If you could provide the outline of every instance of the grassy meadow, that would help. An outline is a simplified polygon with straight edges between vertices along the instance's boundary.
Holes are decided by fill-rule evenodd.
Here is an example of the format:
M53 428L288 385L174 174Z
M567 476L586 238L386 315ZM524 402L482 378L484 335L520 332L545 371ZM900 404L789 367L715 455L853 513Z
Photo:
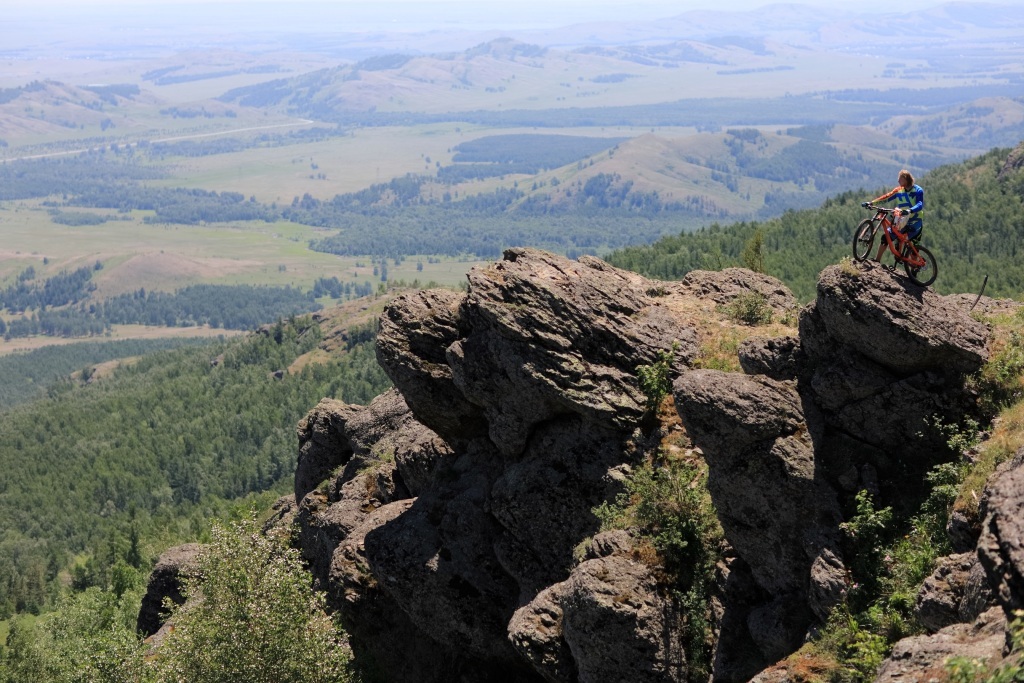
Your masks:
M316 279L335 277L342 281L362 282L375 279L370 258L344 257L309 250L308 241L327 230L283 221L272 223L257 221L201 226L144 224L138 211L127 221L112 221L94 226L67 226L53 223L44 208L33 202L0 203L0 227L5 239L0 254L0 283L10 283L19 272L32 265L42 277L101 262L104 268L93 277L99 297L113 296L141 288L169 291L195 283L269 285L309 288ZM388 263L389 280L432 281L445 285L457 285L474 262L449 259L433 263L413 255L400 264Z

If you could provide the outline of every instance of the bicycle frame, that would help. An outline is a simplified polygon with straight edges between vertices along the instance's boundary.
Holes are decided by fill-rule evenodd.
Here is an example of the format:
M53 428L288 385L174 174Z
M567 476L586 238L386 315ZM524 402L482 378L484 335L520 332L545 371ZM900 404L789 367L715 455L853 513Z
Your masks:
M920 255L914 243L902 231L894 229L894 225L892 219L893 209L869 205L870 208L876 211L875 220L879 222L878 227L883 229L883 235L889 250L899 262L908 263L911 267L920 268L924 266L926 262ZM893 234L900 245L898 250L893 240ZM906 256L902 255L904 250L910 251Z

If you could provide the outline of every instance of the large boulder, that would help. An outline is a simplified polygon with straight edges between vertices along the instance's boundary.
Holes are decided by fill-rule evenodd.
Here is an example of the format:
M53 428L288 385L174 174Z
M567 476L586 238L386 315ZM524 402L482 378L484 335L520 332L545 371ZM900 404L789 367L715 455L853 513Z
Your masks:
M531 249L508 250L502 261L487 268L473 269L469 275L470 289L462 305L460 327L465 334L446 349L455 385L470 403L482 407L487 420L490 439L506 456L521 453L534 426L561 415L575 414L592 423L629 431L643 415L646 399L636 379L636 365L656 363L660 353L673 349L676 362L682 365L695 358L699 350L695 330L681 325L668 308L659 305L650 281L586 256L575 262Z
M797 372L803 396L819 408L826 426L817 454L832 485L840 490L869 489L880 507L922 495L925 472L950 454L946 445L947 437L937 425L958 423L974 409L972 397L964 390L964 377L978 370L988 357L988 328L970 316L969 308L920 287L872 262L859 267L831 266L821 272L815 301L800 312L800 355Z
M594 538L584 559L565 580L542 591L529 603L516 611L509 624L509 640L547 681L559 683L616 681L620 680L657 682L686 680L687 661L683 643L683 625L679 607L663 596L652 569L632 557L632 542L624 532L615 532Z

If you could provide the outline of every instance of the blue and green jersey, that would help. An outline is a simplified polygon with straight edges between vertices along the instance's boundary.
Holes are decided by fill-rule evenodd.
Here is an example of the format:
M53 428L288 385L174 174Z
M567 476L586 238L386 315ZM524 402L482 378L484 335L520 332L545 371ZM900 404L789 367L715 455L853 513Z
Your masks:
M924 190L915 183L909 190L899 185L889 192L875 199L873 203L883 202L895 198L898 208L903 212L909 212L910 216L906 225L906 235L912 239L917 239L923 227L922 213L924 206Z

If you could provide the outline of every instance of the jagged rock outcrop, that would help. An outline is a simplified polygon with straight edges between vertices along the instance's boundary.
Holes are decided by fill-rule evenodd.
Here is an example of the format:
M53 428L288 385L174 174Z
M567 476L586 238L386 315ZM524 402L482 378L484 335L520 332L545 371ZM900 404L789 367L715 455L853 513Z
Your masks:
M379 399L366 408L323 401L300 425L300 461L296 484L302 545L318 583L342 615L358 653L373 657L395 680L603 680L600 672L617 660L624 670L635 670L637 652L646 653L651 680L683 680L686 658L669 635L679 626L673 603L657 596L651 571L622 546L577 564L573 549L599 529L592 509L622 491L622 478L642 454L636 440L646 404L635 370L670 351L676 373L699 355L698 335L676 303L691 296L676 283L657 283L588 257L575 262L532 249L507 251L503 262L471 271L469 293L423 292L398 297L382 315L377 357L394 382L399 398ZM615 647L597 625L610 620L622 623ZM421 462L416 485L410 485L412 462ZM395 451L394 465L372 455ZM758 275L754 280L780 289L778 282ZM401 637L403 655L388 645ZM375 431L370 423L391 426Z
M690 664L679 606L659 588L657 570L644 562L628 532L601 534L593 509L622 493L624 478L657 443L645 418L646 401L636 370L670 353L674 403L687 433L708 463L708 483L727 541L710 613L713 681L744 681L793 650L845 595L847 576L841 525L855 491L866 488L884 505L889 495L912 495L894 474L922 473L935 461L928 420L955 421L968 406L961 379L986 360L987 329L952 298L939 297L878 266L832 267L822 273L816 302L800 311L799 336L745 341L738 356L746 374L693 369L702 349L694 314L757 291L778 314L794 312L793 296L776 280L738 269L689 275L680 283L651 281L587 256L575 262L532 249L511 249L500 262L470 272L468 292L422 291L396 298L381 317L377 356L396 388L364 408L325 400L300 424L300 460L296 478L300 541L317 583L344 621L357 656L372 659L389 680L555 682L631 680L685 681ZM1004 539L1013 507L993 495L991 528ZM994 567L1016 559L1004 541L992 540ZM958 618L969 616L967 587L956 589ZM1007 596L1016 595L1018 578L1003 573Z
M703 450L709 469L709 487L726 536L740 558L745 559L762 594L759 604L750 605L746 624L766 663L796 649L811 621L822 621L843 596L846 578L839 524L843 518L841 499L860 489L872 491L882 506L903 490L887 475L910 464L920 472L935 459L925 434L937 415L953 423L966 409L961 379L987 359L987 330L953 302L911 284L880 267L869 264L863 268L829 267L820 275L817 300L800 312L800 337L746 340L739 348L739 360L748 377L720 371L697 370L683 373L674 384L675 405L691 439ZM931 436L938 450L941 434Z
M923 475L945 449L945 436L936 424L956 424L973 409L973 399L963 388L963 376L977 370L987 358L988 329L952 300L916 286L875 263L853 268L832 265L821 273L816 301L803 309L800 316L801 351L805 358L800 375L801 390L809 401L820 407L827 427L818 455L830 481L837 489L852 491L864 488L883 501L897 501L916 494L911 482L923 482Z
M864 270L851 271L838 266L827 267L819 277L817 299L812 309L827 333L823 338L813 334L803 344L815 356L832 349L825 342L839 342L892 372L904 375L940 368L965 373L975 371L987 357L987 328L970 317L967 312L929 289L917 287L904 278L892 276L881 266L869 262Z

